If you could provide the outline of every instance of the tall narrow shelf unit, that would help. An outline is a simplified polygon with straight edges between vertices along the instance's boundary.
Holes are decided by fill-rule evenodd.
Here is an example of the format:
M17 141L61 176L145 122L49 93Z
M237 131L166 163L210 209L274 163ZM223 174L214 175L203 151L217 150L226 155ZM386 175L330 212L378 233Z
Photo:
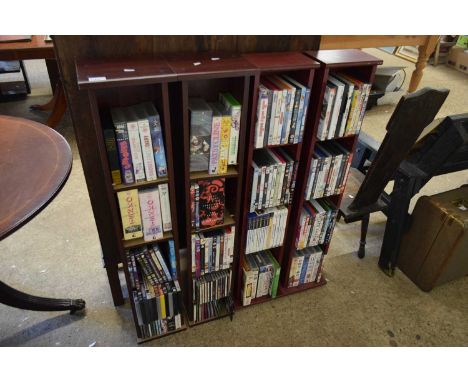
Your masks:
M120 60L83 61L76 64L78 84L80 90L87 91L92 114L94 136L90 136L90 144L95 145L101 159L102 173L102 180L105 184L107 192L107 200L109 204L109 212L112 216L114 236L105 240L111 240L117 249L115 254L116 262L122 263L128 288L131 291L130 273L125 260L125 251L129 249L152 243L163 243L173 238L174 243L178 275L180 275L179 239L179 233L177 221L173 147L171 133L168 83L178 79L163 59L129 59ZM113 128L110 112L110 108L130 106L147 101L151 101L159 112L165 145L167 168L167 177L159 177L153 181L144 181L131 184L113 185L103 132L103 128ZM162 239L146 242L142 239L123 240L122 224L117 197L117 192L131 189L143 189L156 186L166 182L169 186L169 192L172 226L172 231L165 233ZM157 336L144 338L137 323L137 316L134 301L130 298L133 316L138 337L140 342L170 334L186 329L185 314L182 314L182 325L179 329ZM111 283L111 289L117 287Z
M195 325L230 315L232 311L225 309L216 317L195 321L193 314L193 281L195 277L192 273L191 236L195 233L212 231L228 226L235 226L234 261L231 267L233 280L235 276L238 261L241 208L241 201L244 173L244 151L246 146L245 142L249 97L250 78L255 74L255 68L243 58L237 55L217 54L199 54L192 57L188 56L168 58L168 65L178 77L178 82L171 85L171 101L178 106L172 109L174 118L175 127L174 132L177 152L180 157L177 168L178 178L178 191L179 219L184 228L184 236L180 238L186 249L183 255L186 305L189 319L189 325ZM227 174L212 175L205 171L190 172L190 124L189 97L200 97L209 102L218 100L218 95L222 92L230 92L241 105L241 116L239 136L237 164L228 166ZM192 228L190 190L191 182L203 180L220 179L225 178L225 211L223 224L201 229ZM231 281L231 296L234 283Z
M292 212L286 235L287 239L286 247L288 252L283 263L284 272L282 274L282 294L289 294L312 288L323 284L325 280L315 283L304 284L294 287L286 288L291 265L292 257L295 251L295 243L297 232L300 222L301 209L305 201L305 194L312 158L317 142L317 133L327 82L329 75L338 72L345 73L365 83L373 83L377 65L382 64L382 60L356 49L349 50L326 50L305 52L306 55L320 63L320 68L314 81L309 104L309 114L305 131L302 150L298 170L296 188L293 204L295 207ZM354 134L332 139L339 141L350 153L354 154L359 134ZM326 197L339 209L343 196L342 193ZM325 255L328 251L331 239L321 247ZM319 268L322 270L323 264Z
M299 52L279 52L277 53L260 53L244 54L245 59L252 63L258 71L252 81L250 118L249 123L249 132L246 150L244 188L242 206L243 215L242 220L242 230L239 239L239 257L245 257L248 226L248 216L252 185L253 170L252 165L255 150L261 150L255 148L255 128L257 120L257 111L260 81L264 75L288 75L302 85L310 89L313 83L316 70L320 67L319 63ZM260 149L282 147L294 161L299 161L304 145L303 140L299 142L265 146ZM238 261L236 288L236 307L243 307L241 293L243 278L242 261ZM288 253L286 236L282 246L269 249L280 265L284 263L284 255ZM293 203L285 205L288 211L286 226L290 225L292 212L297 208L293 198ZM271 300L271 296L268 295L252 299L250 306ZM281 296L283 289L281 284L278 288L277 296ZM307 121L310 117L306 116L304 130L309 129ZM296 185L294 195L298 192Z

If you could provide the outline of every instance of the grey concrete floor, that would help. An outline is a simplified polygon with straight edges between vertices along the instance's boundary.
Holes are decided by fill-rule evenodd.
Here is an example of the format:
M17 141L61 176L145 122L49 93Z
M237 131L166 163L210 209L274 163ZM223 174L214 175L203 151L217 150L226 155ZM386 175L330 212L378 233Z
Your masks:
M434 289L430 294L422 292L398 270L394 278L389 278L379 271L377 264L385 223L383 214L373 214L369 231L367 257L361 261L355 256L359 238L359 224L337 225L325 268L328 282L326 286L236 312L234 320L224 319L195 327L180 333L147 343L141 346L463 346L468 344L468 277ZM0 243L0 280L24 291L54 297L84 298L87 303L86 313L73 316L66 313L24 311L0 305L0 346L90 346L136 346L136 340L129 304L117 308L113 306L105 272L102 267L100 246L70 119L67 115L57 129L70 143L74 156L72 173L63 190L49 206L28 224ZM426 67L421 86L448 87L451 92L438 116L468 112L468 76L441 65ZM34 93L22 102L0 103L0 113L43 121L47 118L44 113L28 111L28 105L45 101L51 94L43 61L31 61L27 63ZM375 107L366 114L363 130L379 140L383 139L386 124L394 108L395 103ZM419 194L432 194L451 189L468 182L468 170L432 180ZM368 49L370 53L383 58L385 65L408 66L406 88L414 65L375 49Z

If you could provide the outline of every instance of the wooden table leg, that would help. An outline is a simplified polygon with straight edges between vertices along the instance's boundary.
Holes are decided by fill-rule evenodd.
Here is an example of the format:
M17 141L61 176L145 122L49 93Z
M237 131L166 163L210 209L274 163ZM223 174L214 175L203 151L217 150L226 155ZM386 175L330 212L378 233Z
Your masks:
M81 299L57 299L33 296L19 291L7 285L0 281L0 303L17 308L36 311L70 311L70 314L85 308L85 301Z
M420 46L419 47L419 54L418 59L415 65L416 67L412 75L409 86L409 92L413 92L416 91L422 78L423 72L430 55L434 52L440 36L428 36L425 44Z
M56 86L56 90L53 98L56 98L51 114L48 119L46 123L49 127L55 127L60 121L64 114L66 110L67 105L65 95L61 82Z
M59 92L55 91L52 98L51 97L50 101L44 104L34 104L30 106L30 109L33 110L42 111L46 111L53 110L54 107L56 103L58 95L58 93ZM56 88L59 86L61 86L61 84L58 84Z

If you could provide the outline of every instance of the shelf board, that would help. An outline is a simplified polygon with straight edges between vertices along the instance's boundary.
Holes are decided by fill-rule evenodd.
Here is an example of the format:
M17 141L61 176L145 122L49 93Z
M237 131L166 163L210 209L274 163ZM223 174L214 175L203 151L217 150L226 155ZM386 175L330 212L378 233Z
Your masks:
M358 49L332 49L328 50L306 51L305 54L317 61L331 68L337 68L355 66L369 66L382 64L382 60L364 52Z
M227 173L221 174L210 174L205 171L204 171L189 172L190 180L193 181L222 178L230 178L237 177L238 175L238 171L236 166L228 166Z
M155 186L164 183L168 183L169 181L168 177L160 177L155 180L149 181L144 181L127 184L113 185L113 188L114 192L118 192L126 190L143 188L148 187Z
M164 59L154 58L141 58L135 59L105 58L107 59L85 60L76 62L76 72L78 85L79 89L96 89L130 85L139 85L150 84L169 81L175 81L177 77L168 66Z
M324 285L327 283L324 276L322 274L322 279L319 283L315 282L304 284L294 287L286 288L279 285L278 290L279 297L280 296L284 296L289 295L300 292L306 290L316 288Z
M322 280L318 283L309 283L305 284L295 287L289 288L285 288L280 285L278 287L277 295L274 299L269 295L264 296L257 298L251 300L251 304L244 306L240 303L236 301L235 306L236 309L241 309L260 304L270 301L292 294L322 286L327 283L324 276L322 276Z
M209 79L223 77L232 77L249 76L255 74L256 68L248 61L236 53L222 52L199 52L195 54L183 53L177 54L167 57L167 62L172 71L176 74L179 80Z
M218 225L210 227L197 229L192 228L191 231L193 233L198 233L210 231L226 227L231 225L235 225L235 221L233 217L227 209L225 209L224 217L224 221L223 224Z
M130 240L122 240L123 245L125 249L128 249L137 247L149 244L161 242L166 241L170 239L173 239L173 235L171 230L170 232L165 232L162 238L156 240L148 241L144 241L144 239L143 238L139 238Z
M318 139L317 138L316 143L325 142L335 140L340 140L345 139L356 138L359 134L359 133L357 134L350 134L343 136L337 137L333 137L329 139L320 140Z
M320 64L316 61L304 55L300 52L276 52L274 53L248 53L243 55L246 59L263 72L276 71L302 70L306 69L319 68Z
M188 327L185 323L181 325L181 328L162 334L146 338L140 339L142 338L137 338L137 343L139 344L164 337L173 334L186 330Z
M228 312L224 312L219 315L220 316L213 317L200 321L193 321L189 320L189 327L198 326L196 325L204 324L208 322L213 321L224 318L230 316L230 313Z
M246 308L259 304L270 301L275 300L270 295L266 295L258 298L252 299L250 304L248 305L242 305L242 303L236 301L235 304L235 309L242 309ZM277 295L275 298L279 297L281 297Z
M200 278L209 274L211 274L219 272L226 270L231 270L232 272L232 264L228 267L230 268L215 270L211 270L213 271L205 273L202 275L198 276L197 277L195 273L191 273L192 280L196 279L195 280Z
M273 145L270 145L258 148L254 148L254 150L266 149L267 148L272 148L287 147L296 146L301 143L303 141L296 143L289 143Z

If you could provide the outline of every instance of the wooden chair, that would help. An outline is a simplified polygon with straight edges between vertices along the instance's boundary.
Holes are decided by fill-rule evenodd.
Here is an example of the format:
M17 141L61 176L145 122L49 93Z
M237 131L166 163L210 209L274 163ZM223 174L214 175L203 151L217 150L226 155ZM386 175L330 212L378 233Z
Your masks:
M346 223L361 221L361 236L358 257L362 259L365 255L366 238L369 222L370 214L378 211L386 213L390 203L391 197L383 191L389 181L393 179L399 167L425 128L432 122L448 95L449 91L445 89L440 90L425 88L413 93L402 97L397 106L386 127L387 133L381 145L377 148L378 144L365 134L360 137L360 146L353 161L355 167L351 167L339 214L339 218L343 217ZM370 166L366 165L371 160Z

